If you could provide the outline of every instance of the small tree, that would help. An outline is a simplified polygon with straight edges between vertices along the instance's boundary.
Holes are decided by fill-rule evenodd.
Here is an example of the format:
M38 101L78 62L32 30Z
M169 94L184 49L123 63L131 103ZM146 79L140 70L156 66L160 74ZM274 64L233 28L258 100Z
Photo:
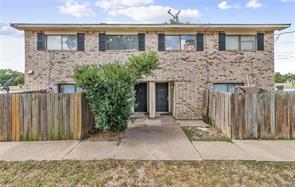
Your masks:
M76 67L74 75L75 80L78 86L81 86L86 92L86 96L89 102L91 109L95 116L95 125L97 129L104 131L119 132L125 130L127 127L128 120L132 114L131 110L134 103L134 87L138 79L151 74L153 70L157 68L159 64L158 58L154 52L149 52L136 56L131 56L128 62L126 63L115 62L99 66L95 65L80 66Z

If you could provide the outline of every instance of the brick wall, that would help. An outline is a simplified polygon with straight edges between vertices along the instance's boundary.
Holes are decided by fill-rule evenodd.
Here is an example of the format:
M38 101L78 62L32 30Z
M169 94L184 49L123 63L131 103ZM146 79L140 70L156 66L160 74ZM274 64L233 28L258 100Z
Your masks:
M161 68L155 71L153 76L147 77L144 80L165 81L175 81L175 90L176 94L175 103L176 118L181 119L201 119L203 93L204 89L211 87L213 82L241 82L246 83L247 76L251 84L255 84L271 90L274 89L274 81L273 76L274 68L273 45L273 32L265 32L265 50L263 51L218 51L218 32L206 32L204 36L204 51L197 52L195 51L168 51L158 52L161 63ZM47 89L51 88L56 92L59 83L73 83L73 71L76 65L87 64L102 64L111 62L116 60L121 61L126 61L131 54L139 54L142 52L128 51L112 51L98 52L98 32L85 32L85 51L37 51L36 46L37 32L27 31L25 33L25 87L28 89ZM146 34L146 49L157 50L158 44L156 32L150 32ZM28 70L33 70L33 74L27 74Z

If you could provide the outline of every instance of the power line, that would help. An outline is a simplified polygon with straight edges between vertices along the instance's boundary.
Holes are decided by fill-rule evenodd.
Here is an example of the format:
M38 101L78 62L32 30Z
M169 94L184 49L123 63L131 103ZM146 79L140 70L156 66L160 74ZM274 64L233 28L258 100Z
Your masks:
M277 36L275 38L275 42L278 41L280 36L283 35L295 33L295 31L285 31L287 32L283 32L276 34Z

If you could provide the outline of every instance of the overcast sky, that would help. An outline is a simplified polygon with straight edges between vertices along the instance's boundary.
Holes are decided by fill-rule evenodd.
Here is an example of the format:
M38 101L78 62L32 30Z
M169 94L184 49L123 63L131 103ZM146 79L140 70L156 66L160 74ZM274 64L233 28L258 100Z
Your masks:
M24 71L24 42L23 33L9 27L9 23L14 22L45 23L162 23L166 21L170 18L166 11L170 8L174 10L178 9L182 10L180 17L181 21L188 21L191 23L291 23L292 27L280 32L295 31L295 0L197 0L99 0L4 0L0 0L0 68L10 68L15 70ZM281 35L275 43L275 70L284 73L292 72L295 73L295 33L289 34Z

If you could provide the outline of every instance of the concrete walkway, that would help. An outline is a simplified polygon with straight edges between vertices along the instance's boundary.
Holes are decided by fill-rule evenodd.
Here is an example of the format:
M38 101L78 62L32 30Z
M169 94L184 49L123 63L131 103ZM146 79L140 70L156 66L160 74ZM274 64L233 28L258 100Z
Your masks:
M193 146L184 133L173 118L169 116L164 116L154 120L146 119L138 120L130 127L127 129L123 139L115 155L115 159L125 159L148 160L201 160L200 156Z
M121 142L111 141L50 141L44 142L40 141L36 142L0 142L0 160L11 161L38 160L61 160L65 159L82 160L111 159L153 160L246 160L269 161L295 161L295 140L284 141L282 140L275 141L265 140L237 140L232 142L204 142L200 141L190 142L185 135L174 119L170 117L161 117L155 120L143 119L139 119L127 129L124 137Z

